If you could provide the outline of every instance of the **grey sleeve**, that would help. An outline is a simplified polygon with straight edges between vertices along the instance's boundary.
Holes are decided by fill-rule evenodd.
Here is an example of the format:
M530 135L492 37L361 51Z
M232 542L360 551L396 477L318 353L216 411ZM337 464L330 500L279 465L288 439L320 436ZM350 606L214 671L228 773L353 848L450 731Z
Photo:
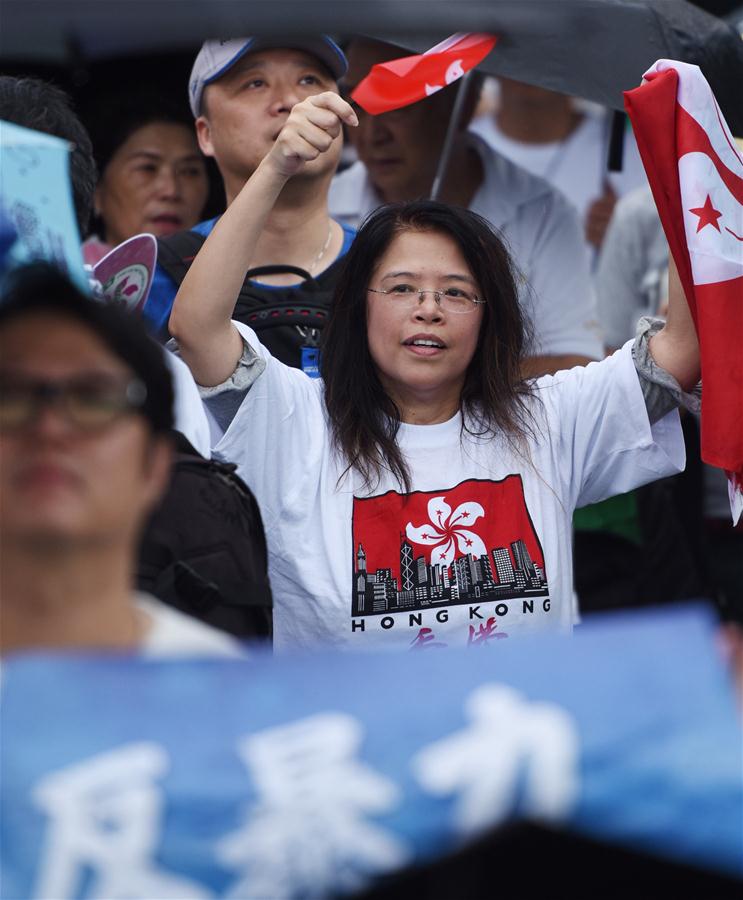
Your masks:
M633 360L637 371L650 423L654 424L672 410L680 406L697 416L701 408L701 381L691 393L684 392L674 377L655 363L649 348L649 339L663 327L665 321L658 318L642 317L638 323L636 336L632 349Z
M243 351L235 369L230 377L220 384L209 387L197 386L202 400L222 430L226 431L249 390L266 367L266 362L250 345L243 337ZM178 343L171 339L166 346L178 355Z
M613 348L621 347L632 335L635 320L634 313L642 306L639 288L645 265L642 246L638 244L634 230L629 227L632 223L627 214L623 215L624 209L618 205L608 227L600 253L595 278L598 316L606 345Z

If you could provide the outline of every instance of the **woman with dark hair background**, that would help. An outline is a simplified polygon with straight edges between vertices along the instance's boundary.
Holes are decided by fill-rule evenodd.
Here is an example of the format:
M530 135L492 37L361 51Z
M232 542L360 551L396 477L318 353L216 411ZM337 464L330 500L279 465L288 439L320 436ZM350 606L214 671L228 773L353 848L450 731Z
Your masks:
M381 208L362 226L348 254L324 338L321 382L284 366L270 356L251 329L229 319L256 240L281 189L340 139L341 124L356 125L354 112L337 94L318 94L294 107L278 137L267 138L265 158L213 231L183 282L169 324L208 404L226 431L215 452L236 462L260 501L266 530L275 603L275 641L278 648L323 642L348 647L394 646L420 648L479 645L539 629L568 631L576 619L572 606L571 517L575 508L683 468L683 443L675 408L699 376L698 346L691 319L676 278L667 324L646 324L641 335L605 361L532 381L522 379L520 367L528 347L528 328L518 303L508 253L487 222L467 211L425 201Z
M187 111L161 97L137 92L121 96L108 94L88 116L99 178L94 197L93 235L82 245L86 263L93 265L111 249L134 235L147 232L159 238L190 227L199 221L210 192L205 161L198 147L193 126Z

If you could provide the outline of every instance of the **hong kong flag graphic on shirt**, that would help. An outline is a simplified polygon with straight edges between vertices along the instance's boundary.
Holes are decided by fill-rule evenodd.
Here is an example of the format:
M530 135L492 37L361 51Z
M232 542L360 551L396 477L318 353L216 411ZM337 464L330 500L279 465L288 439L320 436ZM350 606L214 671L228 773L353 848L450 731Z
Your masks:
M352 616L379 615L508 598L546 596L548 591L543 552L525 503L521 477L513 474L500 481L471 479L441 491L415 492L407 495L394 491L370 498L353 498L353 535L354 543Z

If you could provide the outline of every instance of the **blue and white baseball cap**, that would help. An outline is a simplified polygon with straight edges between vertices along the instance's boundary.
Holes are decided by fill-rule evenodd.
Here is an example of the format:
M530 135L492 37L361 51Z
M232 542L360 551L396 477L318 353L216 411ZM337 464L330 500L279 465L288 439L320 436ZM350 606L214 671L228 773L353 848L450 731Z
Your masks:
M220 78L241 58L247 53L264 49L296 49L306 52L321 61L328 69L337 81L347 72L347 60L342 50L332 39L324 35L297 38L258 36L222 40L213 38L203 44L194 62L189 81L189 103L194 116L198 117L201 113L201 101L204 88Z

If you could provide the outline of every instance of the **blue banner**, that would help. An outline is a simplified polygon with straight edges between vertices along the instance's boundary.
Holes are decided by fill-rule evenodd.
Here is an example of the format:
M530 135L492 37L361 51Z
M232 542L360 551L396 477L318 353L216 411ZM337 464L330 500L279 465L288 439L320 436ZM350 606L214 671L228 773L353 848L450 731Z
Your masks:
M475 651L431 651L401 655L271 657L256 652L250 661L147 661L139 659L28 655L3 663L0 856L3 898L254 898L315 897L364 887L376 878L456 849L499 823L522 818L545 821L583 834L742 877L743 788L741 723L730 678L716 650L714 620L705 609L690 608L597 618L570 639L534 638Z
M4 263L9 267L38 259L47 260L57 265L85 292L89 292L89 283L83 267L83 261L70 181L69 168L70 145L62 139L0 120L0 204L15 230L17 239Z

